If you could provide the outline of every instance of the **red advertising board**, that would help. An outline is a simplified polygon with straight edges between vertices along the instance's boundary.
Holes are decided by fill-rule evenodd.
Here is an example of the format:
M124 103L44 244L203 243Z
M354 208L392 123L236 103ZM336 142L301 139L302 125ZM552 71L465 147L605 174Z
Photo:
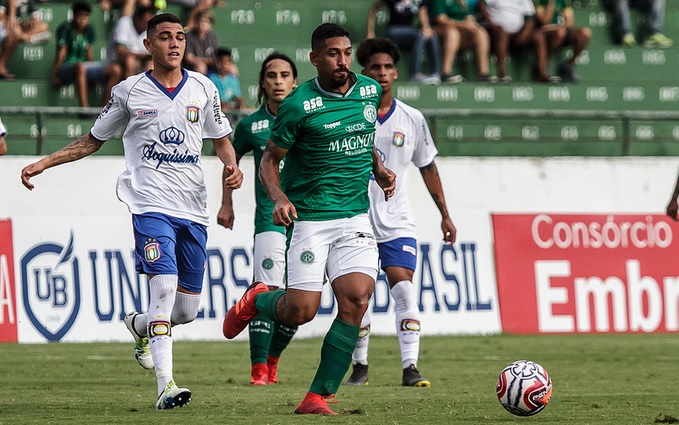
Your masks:
M525 334L532 333L673 332L679 330L679 240L674 241L673 232L679 230L679 225L662 215L550 214L493 214L493 225L497 282L502 328L504 332Z
M8 220L0 220L0 342L17 342L17 320L16 299L12 235L12 223Z

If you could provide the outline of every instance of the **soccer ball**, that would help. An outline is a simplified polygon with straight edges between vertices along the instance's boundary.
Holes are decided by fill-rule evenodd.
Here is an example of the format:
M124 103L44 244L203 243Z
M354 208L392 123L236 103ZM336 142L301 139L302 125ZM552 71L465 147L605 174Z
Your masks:
M496 394L503 407L511 413L520 416L533 416L543 410L550 400L552 393L552 381L546 370L538 364L527 360L520 360L512 363L503 369L496 384Z

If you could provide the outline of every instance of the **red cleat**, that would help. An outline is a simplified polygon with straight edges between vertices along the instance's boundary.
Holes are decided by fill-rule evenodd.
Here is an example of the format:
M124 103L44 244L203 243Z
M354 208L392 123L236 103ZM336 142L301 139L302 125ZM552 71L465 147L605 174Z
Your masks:
M269 384L273 384L278 383L277 374L277 365L280 357L274 357L269 355L267 358L268 376L267 380Z
M266 363L256 363L252 365L251 374L250 384L254 386L262 386L267 385L269 371Z
M296 409L294 413L299 414L335 415L339 415L328 407L328 399L333 400L331 403L335 404L334 395L324 396L312 392L308 392L305 397Z
M242 297L226 314L223 323L223 334L228 339L233 339L243 331L251 320L258 315L259 311L255 308L255 296L260 293L264 292L268 292L268 286L260 282L251 284Z

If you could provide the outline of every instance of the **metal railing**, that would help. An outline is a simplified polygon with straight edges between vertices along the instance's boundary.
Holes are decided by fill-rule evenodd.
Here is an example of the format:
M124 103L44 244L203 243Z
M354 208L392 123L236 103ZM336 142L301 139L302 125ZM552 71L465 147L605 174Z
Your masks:
M437 142L440 146L447 143L458 143L440 136L440 127L445 125L441 122L447 119L456 118L463 122L465 119L484 120L502 119L516 120L518 124L535 120L544 119L561 120L565 123L572 122L576 123L581 122L614 121L619 122L622 130L615 142L620 143L620 151L622 155L629 155L632 141L631 123L635 121L652 122L676 122L679 127L679 111L612 111L590 110L534 109L422 109L423 114L428 118L433 135L439 135ZM22 140L35 140L35 153L41 155L45 153L45 128L47 119L54 117L73 117L79 119L94 119L100 112L102 108L60 107L14 107L0 106L0 116L8 125L9 139L14 135L11 130L11 116L33 116L35 121L35 130L30 135L20 134ZM229 111L229 117L236 120L247 114L233 111ZM65 134L57 137L65 138ZM679 140L675 140L679 144Z

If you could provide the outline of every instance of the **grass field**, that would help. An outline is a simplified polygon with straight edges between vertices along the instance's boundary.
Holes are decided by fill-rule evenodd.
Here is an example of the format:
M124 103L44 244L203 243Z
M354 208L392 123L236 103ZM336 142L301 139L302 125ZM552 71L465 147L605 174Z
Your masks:
M0 424L193 424L297 424L326 423L349 424L491 424L518 423L563 424L645 424L678 422L679 408L676 383L679 370L679 336L668 334L635 335L423 337L421 349L420 370L433 384L429 389L400 387L400 357L396 337L372 337L370 351L370 384L365 387L340 387L337 395L340 403L331 407L340 413L338 417L299 416L292 412L307 390L316 368L320 349L320 339L295 340L284 354L279 367L280 384L263 387L249 387L249 346L244 342L175 342L175 380L193 391L193 401L186 408L155 412L155 380L153 374L139 367L132 356L132 344L84 344L0 345ZM497 375L507 363L525 357L543 365L552 376L554 388L552 400L543 412L529 419L512 416L500 406L493 391Z

